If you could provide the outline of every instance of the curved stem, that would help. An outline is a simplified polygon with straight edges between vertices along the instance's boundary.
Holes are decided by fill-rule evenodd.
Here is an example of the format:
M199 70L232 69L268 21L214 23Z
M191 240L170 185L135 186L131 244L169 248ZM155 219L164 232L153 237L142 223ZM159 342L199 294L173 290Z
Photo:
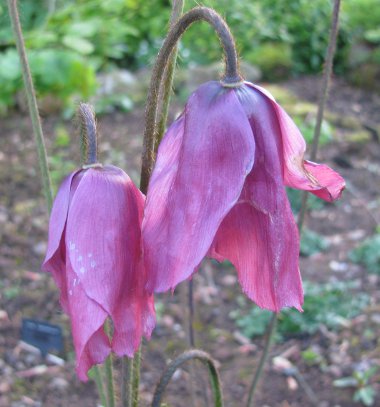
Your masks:
M199 360L208 367L214 398L214 403L215 407L222 407L223 405L222 393L219 376L215 363L209 354L201 350L193 349L183 353L171 362L161 377L159 382L156 387L152 403L152 407L160 407L165 390L176 370L182 366L182 365L191 360Z
M98 138L96 122L95 113L93 108L90 104L84 103L80 103L77 113L79 124L80 122L80 136L81 140L82 160L85 167L92 166L97 163L97 138Z
M38 110L38 106L26 52L17 6L17 0L8 0L8 8L13 31L15 36L16 44L21 63L23 78L32 125L36 145L38 154L38 158L42 180L44 194L49 212L50 212L52 205L53 197L46 150L42 128Z
M336 48L336 44L338 33L339 18L340 4L340 0L335 0L334 3L328 47L326 56L324 74L322 80L322 86L318 106L317 116L311 149L310 158L311 161L315 161L317 155L324 113L325 108L327 101L329 92L329 88L333 65L334 56ZM302 228L307 208L308 193L305 191L302 196L302 203L298 218L298 222L300 226L300 233Z
M153 69L146 107L144 139L142 168L141 175L141 186L145 191L147 188L154 161L155 144L157 139L157 131L156 120L157 104L162 77L171 54L181 36L194 22L203 20L212 25L218 35L223 47L225 56L225 72L222 78L222 84L233 87L241 84L242 79L239 73L237 53L233 37L227 25L224 21L222 17L213 10L205 7L196 7L182 16L169 32L162 46Z
M159 90L160 95L159 99L161 100L160 106L157 107L156 124L157 122L157 139L155 143L155 150L157 150L159 144L165 132L171 95L178 50L178 45L176 45L172 51L168 65L166 67L161 83L160 92ZM184 0L173 0L172 5L172 12L170 22L170 28L174 28L173 27L182 14L184 5Z
M333 64L333 59L335 51L338 28L340 5L340 0L334 0L334 5L331 24L330 34L325 66L321 95L318 106L317 120L314 132L311 154L311 160L314 161L316 157L317 153L324 111L328 96L328 91ZM270 346L275 330L277 315L274 314L267 329L266 336L266 344L262 355L249 392L249 399L247 405L247 407L253 406L253 397L257 384L260 379ZM308 193L305 191L302 196L301 209L298 218L298 225L299 233L301 234L304 222L305 215L307 207L307 203Z

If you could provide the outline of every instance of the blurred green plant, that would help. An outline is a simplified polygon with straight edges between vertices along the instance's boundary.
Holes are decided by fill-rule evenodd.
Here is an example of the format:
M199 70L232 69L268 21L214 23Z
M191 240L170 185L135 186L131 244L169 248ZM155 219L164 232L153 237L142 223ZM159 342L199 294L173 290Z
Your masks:
M371 382L371 380L374 376L378 370L378 367L374 366L364 370L358 370L353 372L352 376L342 378L334 381L333 386L343 388L348 387L352 387L356 388L353 398L353 401L362 403L366 406L373 406L375 402L376 391Z
M349 256L350 260L356 263L364 265L364 266L368 271L370 273L380 274L380 230L375 235L367 239L360 245L356 248L350 252Z
M286 188L288 198L290 202L293 213L296 214L300 211L302 202L302 192L303 191L290 188ZM314 195L310 193L308 201L308 206L309 210L313 211L314 210L318 210L322 209L325 205L324 201L323 201Z
M301 235L300 250L300 255L306 257L312 256L314 254L322 252L327 250L329 246L328 241L321 235L317 233L306 228L304 228Z
M369 304L370 298L367 293L356 292L353 294L358 285L353 282L334 282L323 284L318 284L304 281L305 301L303 306L304 312L301 313L293 309L284 309L278 316L278 332L279 338L300 335L312 335L319 329L320 325L324 325L330 329L337 329L341 324L358 315ZM250 338L263 335L269 322L272 312L263 310L256 306L254 306L249 309L242 307L231 312L230 316L241 330L244 335ZM249 301L245 301L246 306Z
M170 0L159 0L152 2L143 2L136 0L24 0L19 3L26 44L30 54L47 63L37 63L37 68L32 65L32 72L38 79L36 85L39 96L50 92L67 105L74 94L86 99L95 89L95 72L111 70L116 67L131 70L151 65L162 42L164 33L169 20ZM328 27L332 8L330 0L316 0L312 2L305 0L263 0L256 2L233 0L206 0L201 4L214 8L225 16L235 37L241 54L245 60L260 67L267 79L278 79L290 74L320 72L328 38ZM347 66L349 42L363 40L377 45L380 40L379 32L380 12L376 0L345 0L343 7L335 66L336 72L343 72ZM0 0L0 50L1 74L0 109L4 110L15 103L15 93L19 91L21 84L13 54L14 43L5 0ZM181 63L185 65L192 63L201 64L217 60L221 57L219 41L206 23L200 23L188 30L181 43L179 52ZM187 10L199 4L197 0L188 0L186 4ZM108 111L104 104L114 102L110 100L100 105L99 111ZM74 76L66 71L67 67L78 74Z

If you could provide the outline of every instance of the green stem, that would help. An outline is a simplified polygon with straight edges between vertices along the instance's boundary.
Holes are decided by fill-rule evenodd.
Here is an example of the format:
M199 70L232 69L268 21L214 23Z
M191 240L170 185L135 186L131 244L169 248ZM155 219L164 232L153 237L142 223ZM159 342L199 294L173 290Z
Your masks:
M273 334L274 334L277 321L277 314L273 312L266 334L264 344L264 348L257 368L251 385L249 390L248 397L247 407L253 406L253 397L259 381L262 375L264 366L267 359L270 348L273 338Z
M175 69L178 51L178 45L176 45L172 52L167 66L164 73L160 89L160 94L161 104L158 108L156 119L157 127L157 138L155 142L155 151L157 151L158 146L165 132L172 89ZM184 4L184 0L173 0L172 5L172 12L170 22L170 29L172 29L174 25L181 16L183 11Z
M36 145L38 154L38 158L42 180L44 194L49 212L50 212L52 205L53 197L46 150L41 123L38 111L38 107L34 88L30 70L26 53L24 41L17 6L17 0L7 0L12 27L15 37L17 49L20 58L22 69L23 78L32 125Z
M142 345L140 345L140 346L136 353L135 354L133 361L132 370L132 407L138 407L139 397L140 372L141 364Z
M115 395L114 390L113 367L113 360L112 353L111 353L105 362L105 371L107 390L107 401L108 399L107 407L115 407ZM104 327L105 332L107 336L111 338L112 334L112 329L110 320L107 319L105 322Z
M122 372L121 395L121 402L122 407L131 407L132 403L132 375L133 359L126 357L122 357Z
M330 34L326 58L321 95L318 106L318 110L316 124L314 132L311 154L310 159L314 162L317 154L324 111L328 96L328 92L331 74L332 73L333 61L336 46L336 42L338 31L339 14L340 6L340 0L334 0L334 5L331 24ZM253 380L249 393L249 397L247 407L253 407L253 397L259 381L261 377L265 363L275 331L277 315L273 314L271 321L267 329L266 336L266 344ZM307 207L307 201L308 195L305 191L302 196L302 200L300 212L298 218L298 226L299 232L301 235L304 222L305 215Z
M182 365L191 360L198 360L207 366L211 382L211 385L214 397L214 407L223 407L223 399L219 375L214 361L209 354L201 350L193 349L183 353L171 362L161 377L159 382L156 387L152 403L152 407L160 407L162 398L163 398L166 388L176 370L182 366Z
M335 0L334 2L328 47L326 56L324 74L322 80L321 94L319 99L316 123L314 131L311 149L310 158L311 162L316 160L319 144L324 113L329 93L329 88L332 71L338 33L339 20L340 0ZM301 231L307 208L308 193L304 190L302 197L302 203L298 218L298 224L301 225L300 230Z
M110 407L115 407L115 398L114 389L113 378L112 355L111 353L107 359L106 358L105 365L105 371L107 384L107 388L108 394L107 393L108 398L108 402L107 406Z
M153 150L157 148L165 130L167 118L173 79L177 56L177 47L175 46L168 59L169 64L163 74L162 80L158 83L157 96L160 95L162 99L160 110L157 102L154 106L148 104L151 108L151 112L153 119L153 129L159 127L158 133L153 136L152 140ZM132 366L132 373L130 376L129 387L131 391L132 406L137 407L139 398L140 367L141 363L142 346L141 344L133 359ZM154 154L148 154L145 147L142 159L142 164L140 188L143 193L146 194L150 176L150 170L154 164ZM170 22L170 28L171 30L180 17L183 10L184 0L173 0L171 17ZM155 124L158 119L158 125ZM154 130L150 133L153 134Z
M159 92L164 72L173 50L183 33L194 23L202 20L208 22L214 29L218 35L224 49L225 61L225 71L221 81L223 86L234 87L239 87L242 83L242 79L239 72L238 63L238 58L235 43L231 33L227 25L221 16L212 9L204 7L197 7L184 14L170 30L160 50L153 68L149 91L147 101L145 118L144 141L142 160L141 179L140 188L143 192L147 189L155 158L155 151L157 143L157 125L156 121Z
M101 372L99 366L94 366L93 369L94 379L98 392L101 402L101 403L103 407L107 407L108 406L106 397L104 389L103 380L101 374Z

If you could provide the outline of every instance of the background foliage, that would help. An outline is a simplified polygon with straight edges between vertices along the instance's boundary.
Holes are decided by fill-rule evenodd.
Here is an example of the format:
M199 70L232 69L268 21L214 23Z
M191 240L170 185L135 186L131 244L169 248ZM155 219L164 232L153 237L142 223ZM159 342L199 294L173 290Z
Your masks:
M75 94L86 98L96 90L96 73L111 70L116 67L132 70L151 65L160 46L168 23L170 8L170 0L20 0L19 5L32 69L40 97L52 93L66 105ZM279 79L290 75L320 72L327 43L329 23L332 5L331 0L261 0L257 2L234 0L204 0L203 5L213 7L225 17L233 32L241 54L245 60L260 67L266 79ZM355 68L363 64L380 64L380 10L376 0L344 0L335 68L338 74L345 72L351 67ZM17 94L22 89L21 74L14 48L14 42L7 14L6 0L0 0L0 112L15 104ZM204 64L220 59L220 47L216 37L204 22L190 28L181 42L180 59L182 64ZM198 4L195 0L188 0L185 5L188 9ZM358 45L354 57L350 51L354 44ZM363 81L362 75L356 75L357 80Z

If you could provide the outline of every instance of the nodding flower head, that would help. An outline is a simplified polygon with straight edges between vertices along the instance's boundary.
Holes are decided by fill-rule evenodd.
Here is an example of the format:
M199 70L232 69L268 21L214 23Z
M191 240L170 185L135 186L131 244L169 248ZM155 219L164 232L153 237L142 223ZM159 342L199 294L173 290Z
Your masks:
M286 193L285 186L308 191L329 202L339 198L345 185L343 178L327 166L304 160L306 144L296 125L268 92L246 81L238 87L227 88L218 82L208 82L199 87L188 101L184 111L168 130L158 150L158 155L149 186L142 229L144 258L148 278L147 287L150 292L160 292L172 289L180 282L190 277L198 267L205 256L220 260L229 259L237 270L240 284L245 294L261 307L274 311L290 306L300 309L303 302L303 292L299 269L299 236Z
M141 224L145 197L133 183L125 172L115 166L102 166L98 164L90 164L68 176L63 182L55 199L50 219L48 246L43 268L51 273L60 290L60 301L65 312L70 316L74 343L77 359L77 374L81 380L87 380L87 372L92 365L103 362L112 350L119 356L126 355L132 357L140 343L142 335L150 338L155 322L155 315L153 297L145 291L146 276L141 256ZM112 340L104 331L104 323L109 318L112 322Z

